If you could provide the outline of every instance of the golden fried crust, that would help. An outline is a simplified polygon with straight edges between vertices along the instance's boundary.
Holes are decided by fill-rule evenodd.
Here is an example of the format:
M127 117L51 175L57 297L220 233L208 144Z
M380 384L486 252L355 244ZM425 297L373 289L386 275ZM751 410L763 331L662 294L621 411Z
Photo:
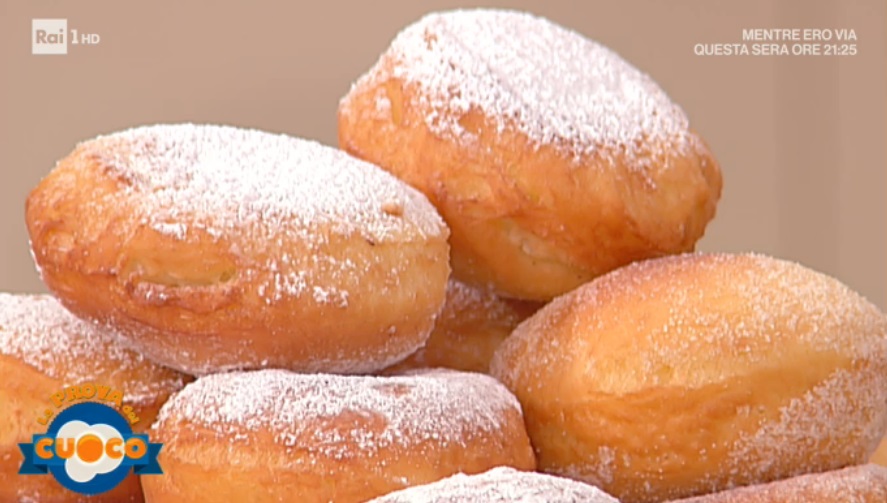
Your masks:
M868 461L887 423L887 318L874 306L833 279L797 265L755 255L686 255L631 264L557 299L520 325L496 352L490 371L520 398L541 469L592 483L626 502L651 502L713 492L735 486L767 482L813 471L831 470Z
M633 160L624 156L625 149L602 146L592 154L569 153L552 145L537 145L514 127L498 128L495 120L474 107L463 114L453 110L459 124L476 136L476 141L463 142L441 136L430 129L424 119L433 111L424 105L421 86L393 77L361 80L339 105L339 146L346 151L381 166L424 193L438 209L451 229L451 258L454 276L468 283L494 288L502 296L546 301L612 269L641 259L692 250L713 215L723 186L719 166L703 142L691 132L693 149L685 154L666 144L641 145L636 155L650 159L651 170L643 173L632 167ZM375 71L380 75L392 75L399 62L384 54ZM380 97L390 101L389 113L377 113L376 104Z
M146 360L133 352L121 348L120 344L101 330L68 314L55 300L43 295L16 295L0 294L0 387L0 459L0 501L80 502L85 501L115 502L120 501L143 501L138 477L131 475L112 491L89 499L64 488L50 476L23 476L17 474L23 458L17 443L30 442L33 434L46 431L37 421L47 409L53 409L49 397L69 386L87 383L104 385L123 392L125 405L131 405L139 421L133 425L133 431L140 433L147 431L166 399L188 381L187 377Z
M321 220L305 222L284 219L266 222L263 214L256 214L243 225L209 225L197 221L196 210L175 198L168 202L183 208L145 206L156 190L119 168L119 157L127 158L128 142L107 137L82 144L34 189L27 200L26 217L34 256L46 284L75 314L117 327L130 345L155 360L188 373L199 374L235 368L286 367L303 371L364 372L378 370L412 352L424 342L442 305L446 280L449 274L447 232L442 223L431 233L408 221L387 232L385 240L375 240L360 232L340 232L340 222ZM381 206L393 219L409 217L409 211L435 213L431 205L411 200ZM237 211L249 212L250 205L233 202L224 208L233 214L216 220L233 219ZM159 211L178 220L156 222ZM150 157L135 154L133 163ZM149 133L130 133L136 140Z
M713 494L681 500L681 503L826 503L842 502L863 503L882 503L887 500L887 468L871 464L846 468L841 470L803 475L766 484L739 488Z
M535 470L535 462L517 402L497 383L487 376L446 374L454 378L480 383L476 395L458 397L444 390L437 403L420 404L412 398L424 395L417 377L301 376L266 370L249 375L237 373L204 377L170 401L152 430L152 437L165 444L159 458L165 475L142 479L146 497L150 502L203 501L286 501L295 498L302 502L361 502L405 487L432 482L456 473L479 473L504 464L523 470ZM254 405L237 404L245 388L254 396ZM474 417L492 403L497 413ZM453 419L454 406L461 418L475 417L475 422ZM252 389L243 381L265 382ZM336 397L347 380L347 394ZM381 404L366 397L368 392L385 403ZM229 397L218 395L227 389L233 394ZM442 411L450 411L450 417L441 417Z
M887 437L886 435L876 450L870 461L872 463L878 464L883 466L887 466Z
M488 373L490 360L501 342L506 339L518 324L541 307L539 303L501 298L490 292L473 287L454 279L448 281L446 300L443 309L425 346L403 361L385 370L385 374L398 373L412 369L441 367L464 371Z

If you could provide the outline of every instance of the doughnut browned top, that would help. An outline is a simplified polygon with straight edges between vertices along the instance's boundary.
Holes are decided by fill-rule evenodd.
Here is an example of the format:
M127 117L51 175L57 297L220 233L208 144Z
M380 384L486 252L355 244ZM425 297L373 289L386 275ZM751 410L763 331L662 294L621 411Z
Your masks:
M426 124L432 131L449 138L471 141L472 133L458 119L474 107L494 119L499 129L514 126L538 145L553 145L578 157L605 148L624 149L628 155L637 154L637 169L642 171L654 156L647 149L636 148L641 143L654 142L662 149L691 150L697 140L690 132L687 116L651 78L624 60L613 51L573 31L531 14L513 11L476 9L429 14L399 33L385 55L397 63L389 67L378 65L354 85L360 87L372 81L393 77L420 86ZM380 113L389 113L387 100L380 96L377 106ZM347 96L342 105L349 106Z
M86 163L103 172L103 178L115 184L114 190L96 190L82 195L88 208L77 216L86 217L103 213L106 218L94 220L83 218L76 241L99 240L103 232L122 233L136 226L145 226L160 234L183 240L190 234L198 234L210 239L225 239L243 255L251 248L270 247L295 240L318 246L329 240L331 235L360 235L375 245L447 234L446 226L424 196L375 166L315 142L282 135L224 126L180 124L140 127L83 142L61 165L67 168L58 184L83 192L77 180ZM264 262L250 265L273 272L260 287L261 297L269 303L287 296L307 295L330 303L347 302L348 293L315 283L307 271L288 270L286 253L263 255ZM319 268L335 270L338 275L350 275L353 264L318 256ZM107 220L125 217L127 226L106 228ZM119 235L123 243L130 236Z
M231 236L267 242L295 237L318 245L330 237L314 231L321 226L332 234L358 234L379 245L413 236L437 236L447 232L441 220L422 195L375 166L313 141L259 131L223 126L178 124L140 127L82 142L71 157L94 163L119 185L119 190L99 194L88 204L116 215L114 208L125 208L137 222L162 234L183 238L191 231L204 233L210 237ZM297 274L277 275L265 287L265 298L272 300L280 296L304 293L322 296L330 293ZM270 270L282 269L286 257L278 256L261 265ZM346 272L347 264L329 264ZM74 183L73 173L65 179ZM90 237L87 226L83 238Z
M586 377L571 383L589 390L622 395L657 386L684 386L693 388L739 376L763 367L775 366L792 351L818 352L881 362L887 355L887 317L873 304L834 278L792 262L756 254L695 253L637 262L619 269L553 301L523 323L501 347L493 362L507 382L519 382L538 387L545 381ZM514 361L519 354L530 354L542 356ZM887 390L871 390L886 395Z
M251 372L233 372L204 376L185 388L163 406L154 427L160 439L171 444L169 450L175 457L196 463L203 456L209 442L218 441L224 451L231 445L261 445L268 458L251 458L246 448L237 463L270 463L278 458L269 451L274 449L298 452L315 460L372 459L391 449L414 453L471 444L486 436L497 436L508 422L520 417L520 406L514 396L496 380L486 375L443 370L433 370L389 377L301 374L274 369ZM286 467L294 458L283 456L281 463ZM203 432L203 438L196 437L195 432Z
M165 444L159 459L169 476L143 481L146 496L177 501L215 501L220 498L235 501L286 501L295 497L301 502L360 502L407 487L434 482L459 472L479 473L504 464L523 470L535 470L535 461L517 400L496 379L480 374L437 370L390 377L301 374L271 369L258 371L215 374L201 378L166 402L153 429L152 438ZM218 481L206 474L217 474Z

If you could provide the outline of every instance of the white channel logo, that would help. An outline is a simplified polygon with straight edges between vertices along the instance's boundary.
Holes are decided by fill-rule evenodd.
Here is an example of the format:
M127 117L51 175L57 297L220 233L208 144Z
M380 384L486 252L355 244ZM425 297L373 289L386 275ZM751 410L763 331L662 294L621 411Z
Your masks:
M32 19L32 54L44 54L48 55L59 54L67 54L68 50L68 40L67 19Z

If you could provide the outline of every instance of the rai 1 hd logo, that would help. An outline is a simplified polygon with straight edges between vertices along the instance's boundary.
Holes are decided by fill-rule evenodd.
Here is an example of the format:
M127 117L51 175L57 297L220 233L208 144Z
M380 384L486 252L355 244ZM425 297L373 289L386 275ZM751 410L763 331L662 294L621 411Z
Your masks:
M101 37L98 33L69 28L67 19L32 19L31 36L31 52L35 55L68 55L69 45L84 47L96 46L101 42Z
M52 476L65 488L84 495L96 495L112 490L132 472L138 475L163 474L156 458L163 444L150 442L147 434L134 433L131 426L140 420L129 405L123 406L123 393L106 386L90 384L69 387L50 396L51 407L36 422L42 426L48 425L45 433L33 434L31 442L18 444L24 458L18 474L24 476Z

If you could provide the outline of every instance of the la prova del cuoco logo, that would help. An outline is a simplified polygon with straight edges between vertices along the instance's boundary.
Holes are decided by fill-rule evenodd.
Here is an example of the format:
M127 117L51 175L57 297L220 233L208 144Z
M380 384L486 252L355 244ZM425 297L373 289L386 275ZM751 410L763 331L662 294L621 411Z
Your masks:
M36 421L42 426L48 425L44 434L33 434L31 443L19 443L24 459L18 474L25 475L52 475L64 488L86 495L94 495L109 491L121 483L131 471L139 475L163 474L156 458L163 444L149 442L148 435L134 433L131 426L140 420L129 405L123 405L123 393L107 386L89 383L67 388L51 395L50 405Z

